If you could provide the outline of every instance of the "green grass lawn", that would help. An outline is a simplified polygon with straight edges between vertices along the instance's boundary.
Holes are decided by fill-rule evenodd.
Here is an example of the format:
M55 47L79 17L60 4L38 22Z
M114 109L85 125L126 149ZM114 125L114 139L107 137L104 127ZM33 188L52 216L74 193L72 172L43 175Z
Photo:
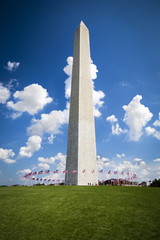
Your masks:
M30 239L37 240L71 239L76 240L81 239L85 240L90 239L125 240L156 240L160 239L160 188L117 187L95 186L88 186L84 187L80 186L35 186L29 187L0 187L0 239L4 240L26 240Z

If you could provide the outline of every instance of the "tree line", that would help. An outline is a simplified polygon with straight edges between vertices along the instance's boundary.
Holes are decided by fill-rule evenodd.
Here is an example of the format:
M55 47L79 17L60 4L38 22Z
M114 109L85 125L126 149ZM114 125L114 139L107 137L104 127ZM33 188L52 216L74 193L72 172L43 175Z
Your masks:
M160 179L156 179L149 185L152 187L160 187Z

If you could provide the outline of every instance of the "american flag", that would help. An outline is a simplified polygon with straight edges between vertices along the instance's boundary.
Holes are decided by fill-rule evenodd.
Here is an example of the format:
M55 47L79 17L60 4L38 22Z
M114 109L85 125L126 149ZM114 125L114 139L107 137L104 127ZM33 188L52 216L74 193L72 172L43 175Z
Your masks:
M35 178L32 178L32 180L35 180Z
M127 175L129 175L129 172L127 172Z
M60 180L57 180L57 182L60 182Z
M118 172L116 171L114 171L114 174L118 174Z
M41 171L39 171L38 174L43 174L43 170Z
M121 175L124 175L123 171L122 173L121 171Z
M64 170L63 173L67 173L67 170Z
M48 174L50 173L50 170L46 170L45 173Z
M54 178L52 181L53 182L55 182Z
M36 178L37 182L39 179L40 178Z
M36 175L38 173L36 172L35 172L31 175Z
M77 173L77 170L73 170L73 173Z
M66 181L62 180L63 183Z
M50 179L48 179L48 182L52 180Z
M81 172L85 173L85 169Z
M31 172L27 175L30 176L32 175L32 172Z
M23 178L29 179L28 174L27 174L23 176L25 177Z
M110 171L109 169L108 174L111 174L111 170Z
M98 171L101 173L103 173L103 170Z
M92 170L92 173L94 173L94 170Z
M42 181L42 178L39 180Z
M58 170L56 170L52 173L58 173Z
M46 181L46 179L43 179L43 181Z

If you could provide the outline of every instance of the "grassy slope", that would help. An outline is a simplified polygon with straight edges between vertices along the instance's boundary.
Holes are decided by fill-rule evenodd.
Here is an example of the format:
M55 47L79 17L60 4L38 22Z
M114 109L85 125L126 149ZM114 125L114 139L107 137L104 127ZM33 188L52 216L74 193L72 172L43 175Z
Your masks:
M160 219L160 188L154 188L120 187L107 187L103 186L95 187L60 186L56 187L46 186L37 187L0 187L0 239L13 240L34 239L32 240L55 239L59 240L67 239L71 239L75 240L80 239L95 239L120 240L124 239L131 240L155 240L160 239L160 231L159 227Z

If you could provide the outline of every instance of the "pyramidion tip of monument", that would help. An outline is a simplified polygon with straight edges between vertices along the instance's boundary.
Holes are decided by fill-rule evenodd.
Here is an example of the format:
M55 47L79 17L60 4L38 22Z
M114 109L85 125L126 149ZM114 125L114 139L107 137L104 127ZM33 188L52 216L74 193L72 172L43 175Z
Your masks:
M80 25L85 25L83 21L81 19Z
M84 27L88 29L82 20L81 19L80 26L80 27Z

